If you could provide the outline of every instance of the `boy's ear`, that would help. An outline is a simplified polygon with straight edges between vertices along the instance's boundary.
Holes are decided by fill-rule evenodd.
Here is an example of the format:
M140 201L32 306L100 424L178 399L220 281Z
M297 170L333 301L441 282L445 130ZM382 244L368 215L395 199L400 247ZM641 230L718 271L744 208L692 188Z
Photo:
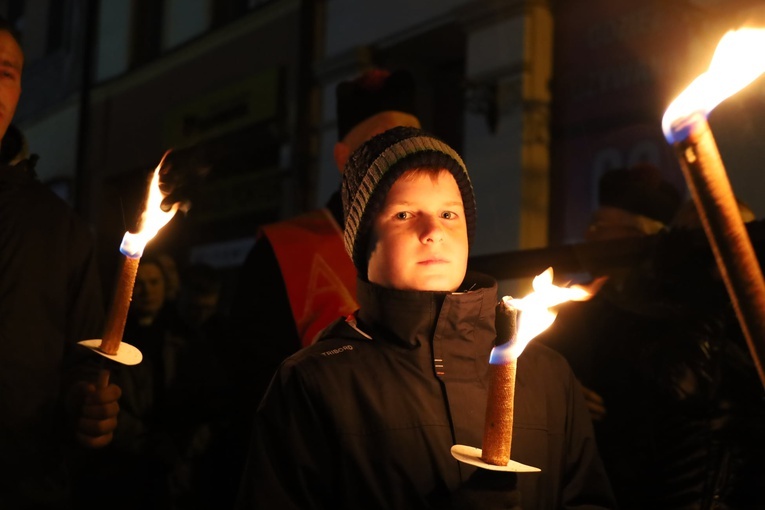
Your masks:
M338 141L334 146L333 155L337 166L342 176L346 164L350 156L350 147L342 141Z
M367 239L367 245L365 251L364 268L356 268L360 276L363 271L363 278L365 281L369 281L369 264L372 254L377 247L378 239L377 235L374 228L373 226L369 231Z

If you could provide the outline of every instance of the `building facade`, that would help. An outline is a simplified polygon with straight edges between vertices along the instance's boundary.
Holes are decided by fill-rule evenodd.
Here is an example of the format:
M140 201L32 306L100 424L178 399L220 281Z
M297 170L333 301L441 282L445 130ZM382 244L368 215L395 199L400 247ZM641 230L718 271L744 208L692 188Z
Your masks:
M200 259L234 271L253 242L258 225L322 205L340 182L331 156L336 139L334 86L371 66L410 69L417 80L418 106L424 126L460 150L471 172L478 202L478 229L473 255L504 253L580 241L589 215L595 206L597 179L605 170L647 160L658 165L667 179L684 189L677 162L660 132L661 115L673 97L707 65L714 46L726 29L765 20L764 8L752 0L627 1L477 0L0 0L0 9L22 32L27 61L17 122L28 137L32 151L40 154L39 175L77 207L96 228L107 273L124 231L132 226L145 190L147 175L170 148L174 164L205 175L188 215L177 217L155 241L157 247L173 252L181 263ZM765 184L755 149L765 103L760 81L710 118L737 193L761 216L765 207L758 192Z

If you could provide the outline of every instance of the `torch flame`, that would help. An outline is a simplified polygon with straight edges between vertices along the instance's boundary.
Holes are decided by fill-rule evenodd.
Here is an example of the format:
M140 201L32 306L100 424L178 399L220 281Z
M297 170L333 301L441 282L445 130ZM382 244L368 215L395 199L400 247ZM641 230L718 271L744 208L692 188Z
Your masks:
M700 75L670 104L663 117L662 126L665 136L670 143L674 143L676 138L672 132L672 125L677 121L698 113L708 116L713 109L724 100L744 88L765 72L765 29L750 28L728 31L720 41L716 49L708 70Z
M131 258L140 258L146 245L175 215L179 207L179 203L174 203L169 211L162 211L160 205L165 196L161 191L159 185L159 172L169 152L167 151L156 168L150 183L146 206L141 216L139 231L135 233L126 232L119 250L125 255Z
M532 284L533 292L523 298L517 299L507 296L503 297L503 302L519 310L516 335L514 339L507 343L494 348L491 354L490 364L505 363L520 356L527 345L531 340L547 329L555 320L557 312L549 309L570 300L581 301L591 298L591 294L581 286L561 287L553 284L553 270L551 267L534 278Z

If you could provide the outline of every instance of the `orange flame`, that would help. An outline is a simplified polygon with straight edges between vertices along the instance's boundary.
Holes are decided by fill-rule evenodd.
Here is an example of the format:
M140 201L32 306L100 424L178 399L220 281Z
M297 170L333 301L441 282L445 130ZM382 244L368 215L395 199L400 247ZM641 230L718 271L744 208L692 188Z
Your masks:
M162 211L160 205L165 196L159 188L159 173L167 156L170 151L166 151L156 168L150 183L146 206L141 216L139 231L135 233L126 232L119 250L125 255L131 258L140 258L146 245L175 215L179 207L178 203L173 204L169 211Z
M662 121L662 127L665 135L670 143L676 141L672 131L672 125L677 121L698 113L706 116L722 101L744 88L765 72L765 59L761 57L765 52L765 29L750 28L728 31L719 42L707 71L698 76L667 108Z
M548 328L555 320L557 312L549 309L570 300L579 301L590 299L591 294L581 286L561 287L553 284L553 269L549 268L534 278L532 284L533 292L523 298L517 299L506 296L502 298L504 303L515 308L519 311L516 335L514 339L509 342L503 352L492 352L492 363L502 363L519 357L530 341ZM497 351L504 346L493 349Z

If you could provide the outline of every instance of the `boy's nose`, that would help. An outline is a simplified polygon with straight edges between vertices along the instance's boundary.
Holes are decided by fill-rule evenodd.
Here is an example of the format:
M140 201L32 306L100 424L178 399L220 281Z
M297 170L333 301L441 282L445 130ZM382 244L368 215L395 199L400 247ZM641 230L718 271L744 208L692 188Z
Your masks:
M428 217L423 219L423 223L420 238L420 240L423 244L439 242L443 241L443 229L437 218Z

